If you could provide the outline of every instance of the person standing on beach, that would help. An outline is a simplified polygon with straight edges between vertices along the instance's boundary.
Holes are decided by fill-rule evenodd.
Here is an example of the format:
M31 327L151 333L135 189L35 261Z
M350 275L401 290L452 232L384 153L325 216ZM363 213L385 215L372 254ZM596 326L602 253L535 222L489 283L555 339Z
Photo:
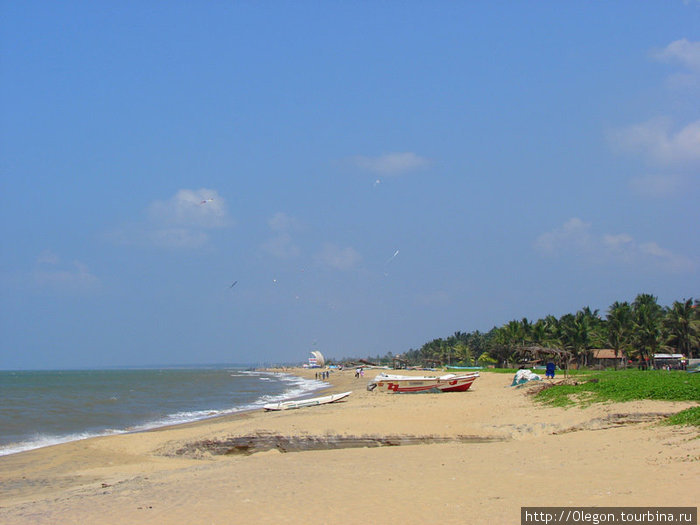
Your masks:
M552 362L548 362L546 366L546 377L549 378L553 379L555 375L555 371L556 365Z

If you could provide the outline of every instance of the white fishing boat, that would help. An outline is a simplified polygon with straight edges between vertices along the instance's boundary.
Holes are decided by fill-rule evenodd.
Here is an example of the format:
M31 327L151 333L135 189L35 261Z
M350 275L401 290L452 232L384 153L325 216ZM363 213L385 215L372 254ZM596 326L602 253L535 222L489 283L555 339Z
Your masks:
M341 393L308 399L295 400L283 402L267 404L263 406L264 409L270 411L275 411L293 409L332 403L348 397L352 392Z
M425 376L415 376L393 375L381 373L374 378L367 386L367 390L371 391L375 390L396 393L448 392L462 392L468 390L472 384L479 375L478 371L461 375L449 374L437 377Z

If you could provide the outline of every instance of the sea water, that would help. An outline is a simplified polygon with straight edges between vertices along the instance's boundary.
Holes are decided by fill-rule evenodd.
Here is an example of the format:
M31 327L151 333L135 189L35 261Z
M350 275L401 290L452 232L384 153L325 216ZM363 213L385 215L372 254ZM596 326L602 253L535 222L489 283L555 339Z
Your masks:
M171 369L43 371L0 371L0 456L40 447L97 436L139 431L175 424L190 422L262 407L263 404L301 396L327 385L319 381L307 380L287 374L244 370L232 367Z

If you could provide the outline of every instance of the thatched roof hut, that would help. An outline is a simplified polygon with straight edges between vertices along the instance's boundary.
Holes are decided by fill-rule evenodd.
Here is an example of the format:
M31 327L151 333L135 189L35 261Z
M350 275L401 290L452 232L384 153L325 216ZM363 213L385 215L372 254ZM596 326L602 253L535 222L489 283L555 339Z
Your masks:
M543 347L538 345L519 346L514 354L523 359L527 358L530 363L538 363L542 361L553 361L559 368L565 370L568 374L569 363L573 361L573 356L572 352L563 349Z
M392 367L395 369L404 369L408 367L408 361L405 359L400 355L394 355L392 358Z

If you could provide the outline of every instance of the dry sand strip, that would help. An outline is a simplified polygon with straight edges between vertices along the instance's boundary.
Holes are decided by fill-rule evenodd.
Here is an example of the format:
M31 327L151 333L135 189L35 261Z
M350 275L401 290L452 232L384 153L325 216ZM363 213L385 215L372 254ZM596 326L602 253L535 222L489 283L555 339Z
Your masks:
M700 489L700 440L695 429L658 425L658 419L694 404L647 401L565 409L536 405L525 389L511 389L509 375L484 373L467 393L399 395L365 391L369 377L355 379L353 370L331 373L329 392L354 391L344 402L281 412L258 411L146 432L97 438L0 457L0 524L181 524L328 523L351 524L372 522L519 523L520 506L696 506ZM313 371L296 369L291 372L313 378Z

